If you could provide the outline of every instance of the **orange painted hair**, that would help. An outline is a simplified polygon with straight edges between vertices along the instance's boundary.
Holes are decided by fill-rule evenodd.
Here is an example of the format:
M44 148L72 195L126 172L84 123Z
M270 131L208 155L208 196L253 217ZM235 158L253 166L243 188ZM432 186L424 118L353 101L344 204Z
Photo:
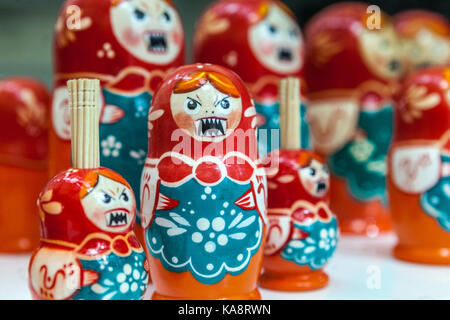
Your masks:
M111 5L113 7L117 6L119 4L124 1L130 1L128 0L112 0ZM170 6L174 8L175 7L172 1L173 0L161 0Z
M257 17L253 23L254 24L258 23L264 19L266 18L269 13L271 2L267 1L264 1L259 7L256 13L257 14L256 18ZM273 4L277 6L284 12L287 14L296 21L296 17L292 11L283 3L279 1L274 1Z
M207 83L209 83L222 93L227 94L235 98L239 98L240 94L235 85L225 76L217 72L210 72L198 71L200 72L195 72L186 76L176 83L173 93L186 93L191 92L201 87Z
M426 16L416 16L418 17L411 18L411 20L404 24L400 31L405 37L412 37L416 35L419 31L424 29L428 29L432 31L436 34L442 36L450 36L450 32L449 27L445 22L437 19Z
M127 181L123 177L117 173L111 170L100 169L100 170L91 171L87 174L83 180L83 183L79 195L82 200L97 184L99 179L99 175L101 175L124 185L131 190L131 188Z
M323 163L323 158L319 155L312 152L307 151L301 153L298 158L297 161L301 168L305 168L309 166L313 160L320 161L318 162Z

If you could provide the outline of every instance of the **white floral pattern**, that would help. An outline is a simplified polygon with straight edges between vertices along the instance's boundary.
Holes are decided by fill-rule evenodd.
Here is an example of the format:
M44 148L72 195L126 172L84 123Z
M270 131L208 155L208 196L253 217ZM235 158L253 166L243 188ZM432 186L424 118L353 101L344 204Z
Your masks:
M120 155L120 151L122 148L122 142L118 141L117 140L115 136L111 135L109 135L106 139L101 141L102 152L103 156L108 157L112 157L116 158Z

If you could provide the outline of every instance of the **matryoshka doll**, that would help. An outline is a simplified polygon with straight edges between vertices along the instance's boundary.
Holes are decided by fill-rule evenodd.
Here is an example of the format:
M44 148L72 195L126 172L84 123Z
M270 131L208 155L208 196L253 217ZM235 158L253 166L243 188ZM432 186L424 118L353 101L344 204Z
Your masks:
M133 230L136 212L136 203L132 189L123 177L110 169L99 167L98 142L98 106L94 107L98 97L99 83L94 80L79 79L67 84L73 88L74 96L72 102L75 110L73 120L76 124L72 129L73 159L74 167L58 174L48 182L39 197L38 202L41 230L41 240L30 261L29 268L29 284L33 299L58 300L68 299L115 300L141 299L147 286L148 278L148 266L143 248L135 236Z
M369 5L362 3L341 3L326 8L313 17L305 29L306 57L305 77L309 91L310 102L307 112L315 151L325 156L331 170L331 183L330 196L331 210L338 216L341 232L373 236L391 229L386 194L386 158L392 135L392 119L393 111L392 94L397 90L399 77L403 74L400 47L392 24L387 16L379 10L368 15Z
M70 126L68 110L68 98L65 83L67 79L76 77L99 78L102 86L100 124L100 158L102 165L112 169L125 177L136 194L139 194L140 178L147 151L147 118L154 90L166 73L184 63L184 35L181 21L177 11L170 0L67 0L62 7L55 26L54 45L54 88L52 108L52 130L50 138L50 177L70 167Z
M143 172L141 188L142 216L141 220L145 231L145 238L155 291L152 299L260 299L256 285L262 263L265 230L264 226L266 183L264 171L258 160L256 136L256 113L249 94L242 80L233 72L220 66L207 64L197 64L181 67L166 77L155 94L149 114L149 151Z
M301 77L304 63L304 49L302 35L294 14L281 1L265 0L221 0L214 3L204 12L197 25L194 37L194 61L202 63L212 63L224 66L234 71L245 81L255 103L256 110L258 114L258 138L260 155L263 156L272 150L278 149L280 144L279 131L279 113L278 82L282 77L291 76ZM306 111L305 104L301 104L300 110L302 123L299 129L302 133L302 147L309 147L309 130L306 120Z
M21 77L13 77L0 80L0 252L10 252L31 251L36 247L39 237L38 219L34 214L35 200L47 180L47 152L48 136L47 117L49 106L49 94L44 85L34 79Z
M308 150L299 148L298 126L299 122L292 115L298 113L294 111L298 104L295 100L297 89L295 80L289 78L280 82L280 86L286 86L280 92L285 93L289 100L281 98L280 112L285 121L281 122L282 138L282 149L274 151L269 155L271 162L278 164L267 170L268 180L268 222L263 272L259 281L260 285L268 289L287 291L300 291L318 289L328 284L328 275L321 270L336 250L338 238L337 220L329 207L329 175L327 167L322 157Z
M394 250L394 254L397 258L413 262L450 265L450 119L450 68L436 67L424 69L412 74L405 82L402 90L398 97L395 121L395 133L389 156L388 187L392 218L395 230L398 236L398 243Z
M437 13L423 10L408 10L397 14L394 18L394 22L395 28L399 35L402 43L406 68L411 72L418 69L435 66L448 66L450 63L450 23L445 17Z

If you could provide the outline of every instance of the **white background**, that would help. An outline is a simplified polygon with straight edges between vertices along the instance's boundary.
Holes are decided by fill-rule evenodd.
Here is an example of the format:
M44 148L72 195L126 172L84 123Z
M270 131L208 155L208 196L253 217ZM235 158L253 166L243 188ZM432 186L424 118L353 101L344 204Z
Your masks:
M287 293L260 289L263 299L355 299L450 299L450 266L432 266L415 264L398 261L392 257L391 250L396 240L393 235L386 235L374 239L345 236L341 238L337 252L325 269L330 277L330 283L326 288L309 292ZM29 254L21 255L0 255L0 299L30 299L28 288L28 267ZM153 290L151 285L146 296L150 296Z

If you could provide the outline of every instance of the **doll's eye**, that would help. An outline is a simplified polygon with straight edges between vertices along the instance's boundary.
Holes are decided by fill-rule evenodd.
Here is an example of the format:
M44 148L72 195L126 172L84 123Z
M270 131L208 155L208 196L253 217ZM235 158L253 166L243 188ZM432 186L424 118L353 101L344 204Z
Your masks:
M128 202L129 200L129 199L128 195L124 192L123 192L120 197L120 199L124 201L124 202Z
M112 199L111 196L106 193L103 194L103 199L102 199L104 203L108 204L109 203L110 203Z
M146 13L145 13L139 9L136 8L133 13L137 20L142 20L146 17Z
M196 100L188 97L185 101L184 104L184 108L187 114L195 114L199 111L201 104Z
M276 34L278 30L277 29L274 25L270 24L268 27L268 30L270 34Z
M311 176L315 176L316 174L316 170L313 168L309 168L309 172Z
M162 16L163 18L166 22L170 22L171 21L171 17L169 13L166 11L165 11Z
M216 102L216 106L220 107L222 112L223 113L227 114L231 112L231 104L229 100L229 98L228 96L223 98L217 103Z

